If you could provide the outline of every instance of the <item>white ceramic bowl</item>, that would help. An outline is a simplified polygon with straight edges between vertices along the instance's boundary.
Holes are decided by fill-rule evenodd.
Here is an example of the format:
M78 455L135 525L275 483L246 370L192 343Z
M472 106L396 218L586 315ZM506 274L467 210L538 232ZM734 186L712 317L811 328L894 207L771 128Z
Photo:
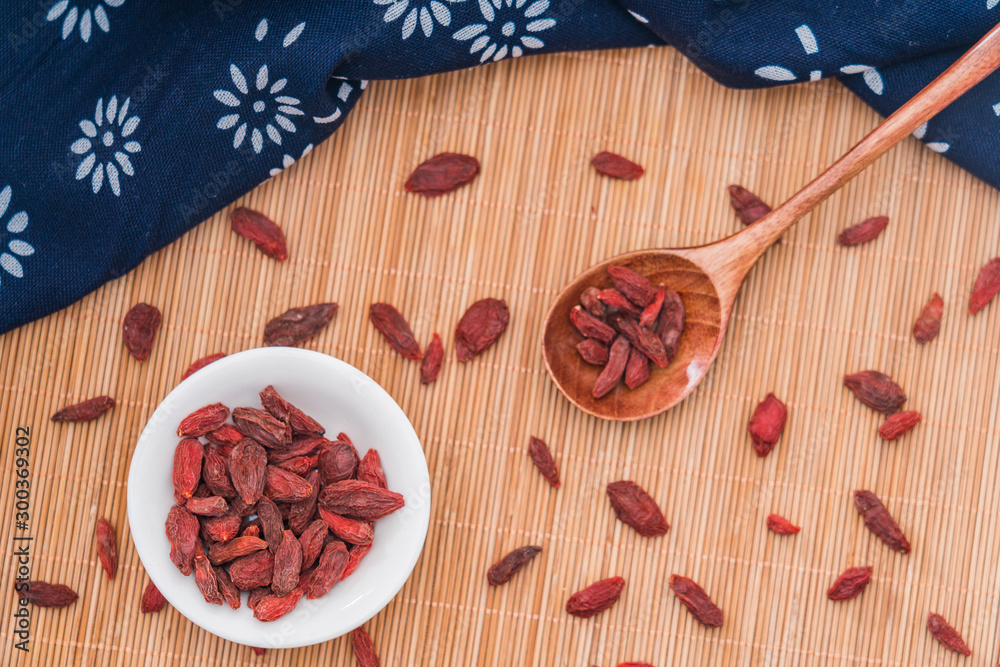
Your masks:
M407 417L391 397L371 378L344 362L320 353L296 348L276 347L254 349L231 355L204 367L177 386L158 406L141 435L133 455L128 479L127 510L133 540L147 573L172 606L197 625L230 641L266 648L287 648L308 645L336 638L362 624L388 604L411 574L425 541L430 511L430 481L423 449ZM169 546L164 527L167 514L174 502L171 475L174 449L179 441L176 431L180 419L204 405L221 402L231 408L239 406L260 407L259 392L271 383L281 395L321 423L331 438L342 431L351 437L361 456L372 446L379 451L389 488L404 495L405 507L375 523L374 545L351 576L334 586L322 599L301 599L295 610L277 621L266 623L256 620L246 605L246 593L240 610L206 603L192 576L185 577L169 559Z

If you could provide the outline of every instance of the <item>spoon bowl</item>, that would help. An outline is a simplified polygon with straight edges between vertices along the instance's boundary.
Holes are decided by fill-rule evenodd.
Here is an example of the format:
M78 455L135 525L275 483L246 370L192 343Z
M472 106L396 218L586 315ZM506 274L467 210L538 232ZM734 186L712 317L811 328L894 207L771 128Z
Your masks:
M543 355L550 375L567 398L585 412L610 420L631 421L646 418L667 410L690 393L708 370L722 343L724 331L723 303L712 280L700 266L686 256L691 254L692 249L637 251L614 257L590 268L579 276L558 295L547 316L543 340ZM570 323L569 311L580 302L580 295L588 287L595 286L601 289L613 286L606 270L612 264L625 266L649 278L653 284L663 283L678 292L685 307L685 328L674 360L665 368L652 367L650 381L631 391L622 383L601 399L594 398L591 390L602 368L585 363L575 347L583 338Z
M611 258L586 270L561 291L545 319L542 346L547 369L559 389L573 404L590 414L610 420L631 421L647 418L665 411L689 395L707 373L722 344L738 290L754 263L788 228L872 162L1000 66L1000 28L999 24L957 61L887 119L846 154L775 210L735 235L701 247L636 251ZM652 367L649 379L633 391L621 384L597 400L591 391L602 368L585 363L575 347L583 338L571 324L569 314L587 287L607 288L612 285L606 269L613 264L623 265L648 278L653 285L661 284L679 293L685 309L685 324L675 358L664 368Z

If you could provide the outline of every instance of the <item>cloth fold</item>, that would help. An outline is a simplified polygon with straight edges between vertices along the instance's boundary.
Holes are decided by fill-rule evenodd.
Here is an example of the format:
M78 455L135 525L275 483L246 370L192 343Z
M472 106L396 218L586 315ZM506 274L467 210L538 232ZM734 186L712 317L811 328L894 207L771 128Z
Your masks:
M881 114L892 113L999 21L998 0L849 2L834 3L803 0L344 0L338 3L298 0L278 4L252 0L181 0L153 3L130 0L17 0L0 8L0 193L0 334L59 309L135 267L139 262L260 183L292 165L341 126L370 80L415 77L553 51L672 45L722 85L746 89L836 77ZM1000 187L1000 75L995 74L915 133L926 145L996 187Z

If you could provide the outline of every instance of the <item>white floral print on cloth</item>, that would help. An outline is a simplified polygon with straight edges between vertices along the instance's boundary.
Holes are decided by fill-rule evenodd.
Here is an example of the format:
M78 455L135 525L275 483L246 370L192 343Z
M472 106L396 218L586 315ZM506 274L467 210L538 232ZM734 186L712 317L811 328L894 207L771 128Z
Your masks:
M0 192L0 222L7 233L2 237L6 247L0 254L0 267L3 271L0 275L0 290L2 290L4 282L1 278L5 273L17 278L24 277L23 267L18 257L25 257L33 255L35 250L30 244L20 239L10 237L21 233L27 228L29 220L27 213L23 210L6 217L12 200L12 189L10 185L6 185Z
M129 155L141 152L140 142L129 138L135 131L140 121L137 115L128 116L130 98L126 98L119 106L117 96L112 96L104 107L104 97L97 100L94 119L82 119L79 124L84 136L74 141L70 147L71 152L84 156L76 171L76 180L82 180L90 175L91 190L96 194L100 192L106 176L110 189L116 197L121 195L120 174L134 177L135 171Z
M286 169L294 164L297 160L287 153L283 157L281 166L270 169L269 173L271 177L276 176ZM302 159L311 152L314 146L310 142L303 150L299 158Z
M219 130L227 131L235 127L233 138L233 148L238 149L248 137L253 151L258 154L264 149L265 136L275 144L282 145L281 129L288 133L296 133L296 126L291 118L305 114L298 106L301 100L286 94L284 90L288 82L287 78L272 78L266 62L250 72L250 80L235 63L230 63L229 75L236 92L220 88L213 92L214 99L232 110L218 119L216 126ZM287 48L299 38L306 26L303 21L294 27L281 39L281 48ZM261 19L254 32L254 39L260 43L267 37L269 27L267 19Z
M338 86L335 95L337 99L343 102L347 102L350 96L354 91L354 86L347 80L340 77L332 77L342 81ZM340 118L343 113L339 105L333 113L325 117L313 117L314 122L318 124L326 124L331 123ZM359 82L359 90L365 90L369 82L366 79Z
M950 143L937 141L935 142L925 142L925 145L932 150L939 153L946 153L950 148ZM926 135L928 128L928 122L925 122L916 129L912 134L916 138L922 141Z
M83 6L82 12L75 4L71 5L70 0L59 0L47 11L46 20L53 23L62 17L62 24L61 33L64 40L72 34L75 27L79 26L79 34L82 42L89 42L91 36L95 30L94 26L105 33L110 32L110 22L104 4L111 8L116 8L121 6L126 0L105 0L97 2L92 8Z
M471 40L470 54L479 54L479 62L500 61L509 55L516 58L522 56L525 49L538 49L544 47L544 42L536 34L556 26L557 21L553 18L544 16L550 5L549 0L477 0L485 23L474 23L464 27L453 34L455 40L466 41Z
M425 38L431 36L435 23L447 28L451 23L451 12L447 4L461 3L467 0L432 0L428 1L420 0L374 0L374 4L382 6L388 5L383 16L384 23L391 23L404 16L401 26L403 41L413 35L418 25Z
M798 80L798 76L787 68L777 65L766 65L755 70L755 75L768 80L785 82ZM815 35L809 25L805 24L795 27L795 32L806 54L812 55L818 53L820 49ZM812 70L809 74L809 81L816 81L822 78L822 70Z

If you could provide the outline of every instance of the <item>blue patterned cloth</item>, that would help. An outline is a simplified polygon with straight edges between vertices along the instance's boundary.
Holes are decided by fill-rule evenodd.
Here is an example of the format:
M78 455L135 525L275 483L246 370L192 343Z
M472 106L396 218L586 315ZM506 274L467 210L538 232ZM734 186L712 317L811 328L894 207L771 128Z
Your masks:
M890 114L1000 20L999 0L570 0L292 0L268 3L251 0L5 0L0 9L0 333L55 311L135 267L140 261L261 182L285 169L336 130L371 80L412 77L552 51L673 45L724 86L759 87L837 77L881 114ZM1000 75L994 75L915 133L931 148L996 187L1000 185Z

